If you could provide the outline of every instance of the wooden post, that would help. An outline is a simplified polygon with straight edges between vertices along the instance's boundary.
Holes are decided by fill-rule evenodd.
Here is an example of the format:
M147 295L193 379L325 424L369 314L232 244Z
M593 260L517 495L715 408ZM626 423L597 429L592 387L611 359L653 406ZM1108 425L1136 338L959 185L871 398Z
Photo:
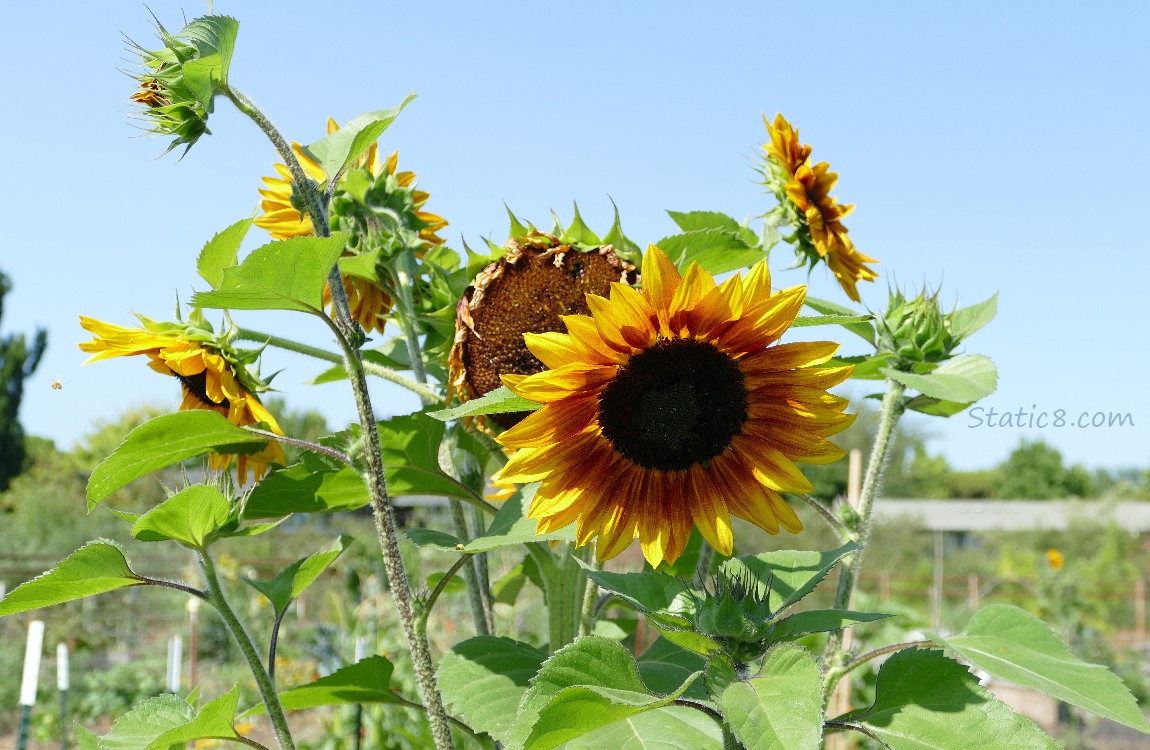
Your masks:
M1134 603L1135 607L1135 624L1136 636L1139 643L1145 640L1146 636L1146 588L1144 579L1138 578L1135 582L1134 595L1135 599Z
M978 610L980 606L980 584L978 575L973 573L968 575L968 602L970 610L974 612Z
M880 591L880 599L883 604L888 603L891 597L890 580L890 575L888 571L883 571L879 573Z
M941 631L942 607L944 576L944 532L936 531L934 537L934 560L933 583L931 590L931 618L932 626L935 631Z

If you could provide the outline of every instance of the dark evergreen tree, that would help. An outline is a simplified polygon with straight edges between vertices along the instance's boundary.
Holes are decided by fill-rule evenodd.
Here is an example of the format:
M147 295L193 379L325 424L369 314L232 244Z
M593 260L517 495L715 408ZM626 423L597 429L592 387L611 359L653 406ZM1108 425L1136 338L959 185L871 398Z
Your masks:
M23 394L25 380L31 376L39 364L47 344L47 332L39 328L30 343L23 334L0 335L0 491L7 489L10 480L22 470L25 458L24 432L18 420L18 414ZM0 271L0 320L2 320L4 299L11 287L10 279Z

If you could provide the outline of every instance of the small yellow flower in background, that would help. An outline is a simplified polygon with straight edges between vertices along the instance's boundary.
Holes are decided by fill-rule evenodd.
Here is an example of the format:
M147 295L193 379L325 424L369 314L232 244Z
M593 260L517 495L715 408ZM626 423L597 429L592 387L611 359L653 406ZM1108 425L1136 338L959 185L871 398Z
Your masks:
M841 220L853 211L854 205L840 204L830 194L838 178L837 173L829 172L829 163L823 162L812 165L810 161L811 147L800 142L798 132L779 113L773 123L766 123L771 141L763 147L767 155L768 167L774 166L767 183L784 205L789 203L793 210L786 212L790 224L795 225L799 251L805 253L812 266L820 259L825 261L849 297L856 302L860 301L856 286L858 281L873 281L879 274L864 264L878 261L857 251Z
M393 189L410 190L412 219L419 223L418 238L427 247L441 245L445 241L436 233L447 225L447 221L440 216L421 210L431 195L426 192L412 189L417 177L413 171L398 172L398 152L393 152L386 160L380 161L377 143L373 143L367 151L355 161L348 171L359 170L366 174L367 180L388 190L389 182ZM293 201L293 179L286 165L277 162L273 167L277 175L261 178L265 186L260 190L262 214L253 221L268 232L275 239L287 239L315 234L311 217L302 213ZM343 280L352 316L366 332L383 331L393 304L392 297L384 290L381 279L343 274ZM291 148L307 176L321 185L328 179L323 169L304 152L300 144L292 142ZM346 203L336 200L331 205L333 225L340 221L339 210ZM350 257L377 248L354 247L354 241L343 257ZM339 130L338 124L329 117L326 129L329 135ZM331 305L331 288L325 285L323 300L326 307ZM346 183L348 178L346 174L341 185Z
M1048 548L1045 554L1045 557L1049 567L1054 570L1060 570L1064 567L1065 561L1064 555L1056 548Z
M81 326L96 337L79 345L81 350L92 355L85 363L123 356L147 355L149 367L158 373L179 378L184 397L178 410L206 409L216 411L238 427L265 423L272 432L284 434L276 421L254 393L267 387L249 372L239 354L219 344L216 336L200 315L195 314L189 323L160 323L137 314L143 328L127 328L80 316ZM274 441L257 453L235 455L240 484L245 483L249 467L257 481L265 475L270 463L287 464L282 447ZM212 469L223 470L230 465L233 455L213 454L209 458Z
M652 245L642 259L642 293L624 283L612 283L609 298L588 295L589 315L564 316L567 333L526 334L526 347L549 369L531 376L503 376L503 381L514 393L545 405L497 438L505 446L519 449L498 475L497 481L540 482L529 512L542 534L577 522L577 544L596 538L598 559L614 558L638 536L645 557L653 566L679 558L695 525L715 549L730 555L733 543L730 515L737 515L772 533L801 531L801 522L779 493L812 491L794 461L822 464L836 461L844 452L826 439L849 425L855 416L843 413L848 401L825 391L849 377L851 367L819 368L839 347L831 342L776 343L804 305L805 286L771 293L770 274L765 261L719 285L695 263L682 276L662 250Z

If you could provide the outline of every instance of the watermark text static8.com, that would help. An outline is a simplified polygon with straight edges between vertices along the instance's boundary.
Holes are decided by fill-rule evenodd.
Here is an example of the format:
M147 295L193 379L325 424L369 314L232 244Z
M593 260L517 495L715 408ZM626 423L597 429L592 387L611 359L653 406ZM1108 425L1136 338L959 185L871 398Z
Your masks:
M1029 410L1024 407L1008 411L1001 411L992 407L974 406L967 412L968 428L1015 428L1040 429L1055 428L1090 429L1135 427L1134 415L1129 412L1097 411L1065 409L1040 410L1036 405L1032 405Z

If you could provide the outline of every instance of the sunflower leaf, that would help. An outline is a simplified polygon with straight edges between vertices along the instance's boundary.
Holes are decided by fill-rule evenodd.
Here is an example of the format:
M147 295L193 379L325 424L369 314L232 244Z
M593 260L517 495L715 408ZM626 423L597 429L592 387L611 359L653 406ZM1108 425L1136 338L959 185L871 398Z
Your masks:
M692 674L703 671L707 662L697 654L676 645L670 640L660 637L643 652L636 661L640 674L648 688L655 693L664 694L673 692L685 683ZM702 681L694 681L682 696L689 698L707 699L707 690ZM599 622L612 622L609 620Z
M524 510L525 499L520 494L504 500L484 534L473 539L465 545L465 551L469 553L485 552L509 546L515 546L529 542L562 540L572 542L575 538L574 526L543 534L538 534L536 519L526 517Z
M285 710L299 710L324 706L373 703L404 703L394 692L390 686L394 665L383 655L371 655L354 664L345 666L315 681L280 692L280 700ZM265 705L261 703L243 713L244 718L266 712Z
M100 750L157 750L181 746L199 739L234 739L239 736L233 726L239 697L238 682L229 692L208 702L198 711L186 701L174 695L163 695L140 702L117 721L109 733L99 740Z
M947 418L959 413L971 406L971 403L948 401L920 394L906 401L905 408L932 416L937 416Z
M586 575L604 589L624 599L640 610L646 612L657 612L669 609L675 601L690 589L678 578L658 572L619 573L595 569L579 560Z
M283 569L274 577L266 581L257 581L243 576L242 580L269 600L275 609L277 615L281 614L291 602L298 598L319 576L331 566L353 540L351 536L341 535L328 549L301 559Z
M459 538L442 530L415 527L402 529L405 536L417 546L423 547L428 546L442 549L453 550L460 542Z
M998 604L989 606L978 612L961 632L949 637L928 633L929 638L979 668L997 677L1044 693L1150 735L1150 727L1129 690L1117 675L1100 665L1087 663L1074 656L1048 625L1018 607Z
M208 452L227 454L258 452L267 446L266 440L230 423L225 417L213 411L203 410L188 410L156 417L131 431L114 451L95 468L87 486L89 510L120 488L153 471Z
M338 233L326 238L298 237L269 243L252 251L239 266L224 269L218 290L193 294L192 305L199 308L245 310L293 310L323 315L322 293L329 274L336 263L350 235Z
M214 107L214 98L221 84L226 84L239 26L238 20L225 16L211 15L195 19L175 36L193 44L199 50L199 56L184 63L182 67L185 82L198 102L210 113Z
M764 659L760 676L728 685L722 694L719 703L736 737L747 750L768 750L774 748L785 748L789 750L817 750L822 747L823 694L819 669L814 657L804 649L789 644L777 646L769 651Z
M204 245L197 259L197 269L200 276L211 285L213 289L218 289L223 279L223 272L225 268L236 266L238 261L238 252L243 240L252 224L252 219L248 218L235 223L218 233Z
M677 212L668 210L667 212L682 232L709 229L717 229L735 233L747 246L756 246L759 242L759 238L754 231L740 223L732 217L721 212L707 211Z
M819 632L827 632L847 627L854 624L876 621L894 616L890 614L854 612L846 610L825 609L823 610L808 610L796 613L775 622L767 638L769 642L792 640L807 634Z
M133 537L141 541L150 542L173 540L192 549L204 549L210 538L228 522L231 516L231 509L227 500L217 488L209 485L193 485L172 496L140 517L133 525L131 531Z
M533 646L504 637L480 636L457 643L440 661L437 678L445 705L475 729L486 732L499 741L505 742L516 716L516 711L528 688L529 680L538 673L547 655Z
M94 540L68 556L49 571L16 587L0 601L0 617L54 605L122 588L144 584L146 580L133 571L123 550L118 544L107 540Z
M756 580L760 595L769 591L768 606L771 612L778 612L795 603L811 592L843 557L860 548L853 541L839 548L822 552L785 550L735 558L726 562L723 567L730 574L749 573Z
M966 668L935 650L908 649L891 655L880 669L875 690L875 702L871 707L839 717L838 721L861 725L870 733L893 750L921 750L925 748L1010 748L1014 750L1056 750L1057 746L1035 724L992 697Z
M926 374L909 373L891 368L883 368L882 373L908 387L920 391L923 395L944 401L971 404L993 393L997 386L997 371L993 362L983 355L970 354L953 358Z
M844 327L850 324L864 323L873 319L872 315L837 315L807 316L802 316L796 317L792 324L792 327L804 327L824 325L843 325Z
M667 706L636 714L623 721L613 723L570 741L563 746L565 750L602 750L606 748L648 748L660 750L721 750L723 746L721 731L714 720L696 709L677 706Z
M857 311L835 303L821 299L808 296L805 299L805 305L824 315L858 316ZM861 337L874 346L876 341L876 334L873 324L869 321L874 316L867 316L868 321L842 323L843 327Z
M307 146L303 150L311 158L319 164L325 175L330 178L343 171L365 152L395 120L406 106L416 97L415 93L409 93L396 108L368 112L355 117L337 131Z
M394 417L378 422L388 490L392 497L426 494L472 500L475 496L473 491L444 472L439 463L439 448L446 426L443 422L433 419L426 413L417 412L412 414Z
M337 469L321 468L306 462L273 471L254 487L244 507L243 518L247 520L282 517L295 513L328 513L362 508L370 502L368 491L359 472L349 466Z
M544 406L515 395L504 385L479 398L468 401L457 407L428 412L428 416L444 421L470 416L511 412L534 411Z
M854 368L851 374L851 379L868 380L884 380L886 376L881 369L887 366L886 357L857 355L859 356L838 356L831 358L825 365L829 367L836 367L850 365Z
M712 276L748 267L766 257L761 248L747 243L736 232L715 228L704 228L666 237L656 243L676 264L682 271L694 261Z
M949 317L949 325L951 334L960 340L966 338L993 320L997 312L997 292L992 297L980 303L956 310Z

